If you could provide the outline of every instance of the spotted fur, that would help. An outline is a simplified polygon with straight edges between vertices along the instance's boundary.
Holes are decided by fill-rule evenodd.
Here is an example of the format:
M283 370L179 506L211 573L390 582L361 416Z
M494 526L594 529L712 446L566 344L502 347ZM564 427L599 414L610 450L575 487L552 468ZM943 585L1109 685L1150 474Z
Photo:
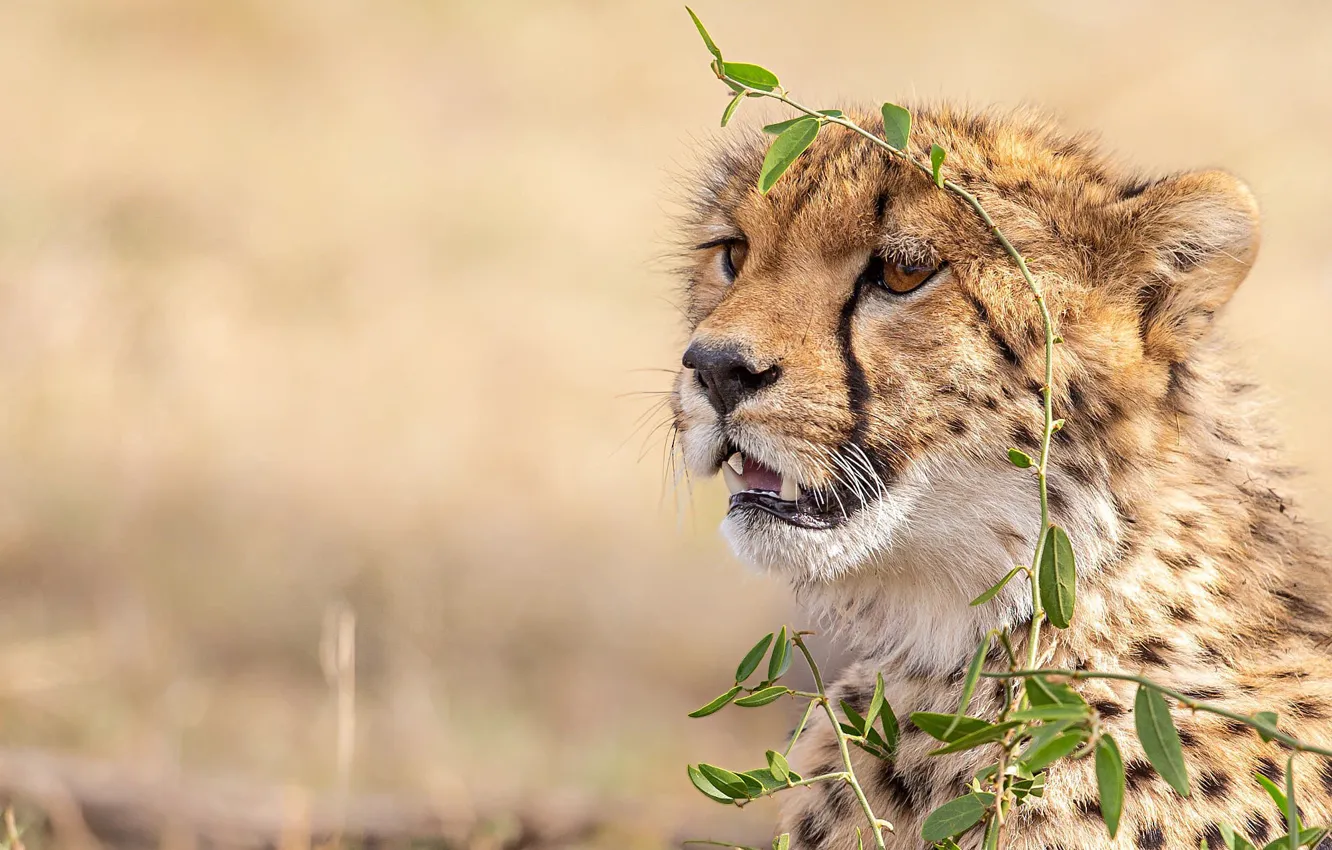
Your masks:
M1031 553L1038 524L1034 478L1007 464L1006 449L1038 450L1043 353L1038 311L1014 266L970 208L852 133L829 127L766 197L755 190L765 142L755 134L719 151L701 176L683 236L690 250L684 299L694 341L738 346L756 365L780 368L780 377L719 417L690 368L680 370L673 399L686 465L696 475L713 475L730 445L816 490L859 489L864 505L833 530L799 529L759 514L729 515L722 529L743 559L785 578L857 656L833 687L836 697L865 703L877 671L897 712L954 710L967 657L986 629L1022 626L1032 614L1028 591L1020 580L988 605L971 609L967 602ZM1301 520L1254 387L1231 363L1211 321L1250 270L1260 240L1257 207L1245 185L1214 170L1149 179L1115 165L1086 137L1067 134L1039 115L965 111L936 106L916 109L912 145L923 160L932 141L948 149L945 175L973 192L1029 262L1061 329L1053 398L1067 424L1057 438L1050 475L1053 518L1068 529L1080 556L1078 610L1071 630L1043 633L1042 662L1066 667L1142 673L1238 712L1279 711L1283 728L1314 743L1332 747L1332 581L1319 542ZM1219 821L1240 828L1258 845L1283 831L1280 815L1251 777L1283 775L1285 754L1246 728L1213 716L1177 712L1194 791L1183 801L1149 768L1132 732L1132 686L1092 681L1079 687L1122 744L1130 788L1120 837L1112 842L1101 825L1090 759L1055 766L1045 799L1022 809L1007 847L1017 850L1220 847ZM934 741L907 723L895 764L856 755L871 801L897 827L890 848L918 848L922 816L954 796L993 751L927 758ZM829 786L787 792L783 820L796 848L852 848L860 813L843 789ZM911 295L898 295L865 285L861 272L875 253L898 262L948 262L944 271ZM1332 823L1332 767L1309 757L1299 762L1306 820ZM806 774L838 762L830 732L809 731L794 755ZM717 240L745 239L749 257L733 282L726 280ZM1000 693L987 683L973 711L996 712ZM873 130L881 126L871 113L858 119Z

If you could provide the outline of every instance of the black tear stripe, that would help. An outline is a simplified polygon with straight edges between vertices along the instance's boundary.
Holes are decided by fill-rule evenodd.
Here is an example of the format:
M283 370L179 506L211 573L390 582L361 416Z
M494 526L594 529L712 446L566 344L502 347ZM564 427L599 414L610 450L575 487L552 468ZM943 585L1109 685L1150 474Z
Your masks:
M866 440L869 429L868 405L871 391L866 374L854 352L852 332L855 311L865 284L859 278L854 285L852 294L843 306L839 318L837 336L845 367L847 390L848 406L853 418L853 431L846 445L858 447L874 468L875 473L886 483L893 476L893 469L878 454L867 447Z

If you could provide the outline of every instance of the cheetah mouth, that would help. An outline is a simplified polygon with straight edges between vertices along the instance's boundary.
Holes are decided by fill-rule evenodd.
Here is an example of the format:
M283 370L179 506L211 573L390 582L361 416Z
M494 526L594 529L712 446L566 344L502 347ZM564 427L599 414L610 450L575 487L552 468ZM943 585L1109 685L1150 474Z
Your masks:
M810 530L828 530L844 523L860 504L854 496L838 494L834 491L813 490L802 488L795 476L771 468L733 446L729 446L726 458L719 466L730 494L728 515L748 513L756 515L767 515L789 525Z

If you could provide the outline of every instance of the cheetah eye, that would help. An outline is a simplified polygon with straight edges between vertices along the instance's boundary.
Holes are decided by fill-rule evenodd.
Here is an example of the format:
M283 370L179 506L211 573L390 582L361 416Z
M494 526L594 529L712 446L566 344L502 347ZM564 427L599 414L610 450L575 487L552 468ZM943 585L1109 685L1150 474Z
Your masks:
M890 264L881 257L873 256L862 273L863 282L881 287L891 293L900 295L909 293L919 288L947 266L947 263L929 264L896 263Z
M748 255L748 243L743 240L729 240L722 245L721 259L723 273L728 281L733 282L739 274L743 267Z

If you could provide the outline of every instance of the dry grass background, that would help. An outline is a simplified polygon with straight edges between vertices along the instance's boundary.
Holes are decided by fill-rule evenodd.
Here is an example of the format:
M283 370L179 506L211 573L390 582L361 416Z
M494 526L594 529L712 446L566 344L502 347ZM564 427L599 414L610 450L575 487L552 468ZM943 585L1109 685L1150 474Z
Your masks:
M782 590L732 564L713 532L723 506L717 486L705 482L680 511L662 491L661 436L634 430L654 398L623 394L664 388L682 340L667 274L672 186L715 130L723 98L679 3L290 0L9 0L0 6L0 742L92 756L158 776L224 776L233 780L336 788L336 702L319 664L326 612L345 601L357 615L357 699L352 788L422 797L456 820L522 800L600 800L634 825L623 847L689 831L763 831L772 810L725 817L684 785L685 760L753 761L787 722L773 711L687 722L683 714L716 692L747 643L788 614ZM1248 178L1267 208L1267 239L1260 262L1226 321L1275 392L1296 459L1311 470L1307 514L1332 516L1332 455L1324 448L1332 343L1326 328L1332 301L1332 6L1324 3L824 3L702 3L699 10L729 54L774 66L809 101L945 96L974 103L1042 103L1153 171L1220 164Z

